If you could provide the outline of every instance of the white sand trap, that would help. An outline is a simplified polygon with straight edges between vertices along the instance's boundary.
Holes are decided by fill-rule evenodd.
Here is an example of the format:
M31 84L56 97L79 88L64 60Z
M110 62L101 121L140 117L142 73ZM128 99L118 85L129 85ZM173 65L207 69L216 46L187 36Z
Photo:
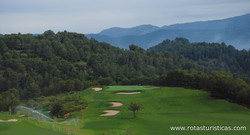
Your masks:
M4 120L0 120L0 122L15 122L19 120L17 119L11 119L7 120L6 121Z
M132 94L138 94L142 92L119 92L114 94L123 94L127 95Z
M95 91L100 91L104 88L95 87L97 88L91 88Z
M118 107L124 105L120 102L110 102L112 105L109 107Z
M117 114L121 111L115 110L105 110L103 111L107 113L106 114L102 114L99 116L112 116Z
M18 121L18 119L9 119L8 122L14 122Z

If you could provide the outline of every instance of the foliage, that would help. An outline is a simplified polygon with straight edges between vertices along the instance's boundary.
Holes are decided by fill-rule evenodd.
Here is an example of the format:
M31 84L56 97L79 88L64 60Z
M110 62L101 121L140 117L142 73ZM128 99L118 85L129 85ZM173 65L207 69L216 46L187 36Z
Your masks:
M155 46L150 48L149 50L154 50L158 52L170 52L173 54L182 55L186 58L187 58L196 62L200 65L206 66L210 66L213 70L220 70L222 69L230 73L233 73L235 76L240 77L244 79L249 82L250 82L249 78L250 76L250 67L249 69L250 61L250 50L238 50L233 47L234 46L228 45L228 46L224 43L208 43L204 42L194 43L190 43L187 39L183 38L177 38L174 40L165 40L161 43Z
M222 44L208 43L189 43L188 39L180 38L172 41L168 40L164 41L161 45L155 47L159 49L151 49L147 50L135 45L131 45L128 50L121 49L110 45L104 42L99 42L93 39L89 39L82 34L72 33L66 31L55 33L49 30L37 36L29 34L18 34L4 35L0 37L0 95L4 95L5 92L13 88L19 92L17 99L26 100L43 96L48 96L71 91L78 91L94 85L108 85L112 84L135 85L157 85L178 86L190 88L206 89L212 92L212 96L219 98L224 98L242 104L248 104L246 98L244 93L249 93L249 88L246 88L245 82L236 78L240 77L247 81L249 70L249 51L244 50L239 51L230 46L226 46L223 42ZM223 81L213 82L215 75L211 70L223 70L228 73L232 72L234 76L227 78L218 78ZM218 85L221 83L225 83L223 92L213 85ZM230 82L236 79L238 84ZM166 45L168 53L165 51ZM229 82L230 87L226 87ZM214 87L207 87L209 85ZM0 107L5 109L7 107ZM225 95L221 94L225 92Z
M142 110L143 108L142 104L131 102L128 107L128 110L132 111L133 113L134 118L136 118L136 111Z
M186 69L193 69L202 70L206 69L181 56L168 54L169 53L158 53L154 51L146 51L138 46L134 45L130 45L130 50L125 50L115 47L103 42L99 42L93 39L89 39L82 34L66 32L67 31L55 33L49 29L42 34L35 36L28 34L18 34L4 35L0 37L0 93L9 90L10 88L14 88L18 90L20 94L20 99L26 99L52 95L65 92L82 90L90 86L100 84L104 85L124 83L127 78L130 84L149 84L149 78L157 75L166 74L169 70L177 68Z
M160 81L161 81L161 85L179 87L191 88L198 89L202 89L206 90L210 92L212 97L226 99L230 101L239 103L245 105L249 107L250 103L248 100L250 98L249 93L249 87L244 80L243 80L239 78L235 78L231 75L223 71L214 71L210 74L206 74L206 73L200 71L198 72L194 70L187 71L185 70L180 70L176 69L178 70L173 70L169 72L168 72L166 76L161 76Z
M34 99L29 99L26 103L26 105L32 108L37 109L47 108L47 111L50 111L52 116L61 117L67 113L69 113L82 110L86 108L88 106L88 102L80 97L75 94L77 93L73 92L68 92L70 93L59 94L55 96L41 97Z
M59 117L63 115L63 111L62 113L63 108L62 103L57 101L57 102L54 103L51 108L51 113L54 117L55 116Z
M15 88L11 88L11 89L0 94L0 99L1 103L0 104L0 111L9 111L11 114L13 109L14 109L15 105L17 105L19 101L18 100L19 96L18 98L19 94L18 92Z

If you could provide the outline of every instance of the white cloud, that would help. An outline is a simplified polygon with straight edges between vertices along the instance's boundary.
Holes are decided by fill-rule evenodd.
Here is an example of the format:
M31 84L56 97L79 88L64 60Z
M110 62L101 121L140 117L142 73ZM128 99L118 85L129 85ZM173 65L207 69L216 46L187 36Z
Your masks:
M60 31L64 30L85 33L92 33L101 31L103 29L115 26L126 27L130 27L143 24L151 24L160 26L169 24L202 20L219 19L243 14L250 13L250 0L104 0L38 0L0 0L0 33L15 33L19 32L26 33L41 33L46 30L51 29L55 31Z

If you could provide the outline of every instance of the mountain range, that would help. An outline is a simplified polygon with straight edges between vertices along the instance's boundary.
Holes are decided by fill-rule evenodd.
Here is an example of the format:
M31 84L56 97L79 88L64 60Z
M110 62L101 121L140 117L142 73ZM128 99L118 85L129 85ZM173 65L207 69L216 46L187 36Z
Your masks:
M224 42L227 44L232 45L238 49L250 49L250 14L244 14L246 15L239 16L218 20L202 21L187 23L167 25L161 27L155 26L149 24L145 25L142 25L130 28L125 28L115 27L103 30L99 33L95 34L85 34L89 38L93 38L99 41L103 41L122 48L128 48L130 44L135 44L145 49L147 49L161 42L166 39L174 40L177 37L183 37L187 39L192 42L220 42L218 43Z

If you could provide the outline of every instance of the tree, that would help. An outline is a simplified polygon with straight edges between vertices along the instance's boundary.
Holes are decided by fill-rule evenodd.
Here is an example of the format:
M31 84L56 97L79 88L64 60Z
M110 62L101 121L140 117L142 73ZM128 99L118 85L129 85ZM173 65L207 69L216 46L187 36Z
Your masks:
M108 85L112 84L113 81L111 77L104 77L106 78L101 78L99 81L100 84L103 85Z
M0 111L9 111L11 114L13 109L18 103L19 93L17 89L13 88L10 89L0 94Z
M128 105L128 110L132 111L133 113L134 118L136 118L136 111L142 110L143 108L142 104L131 102L129 106Z
M35 82L31 82L33 83L29 83L27 87L27 97L29 98L33 98L41 96L41 93L39 85Z
M75 84L73 80L67 80L65 83L65 90L68 91L73 91L75 88Z
M62 103L57 101L58 102L55 102L52 106L51 110L51 114L54 116L61 117L62 113L63 107Z

